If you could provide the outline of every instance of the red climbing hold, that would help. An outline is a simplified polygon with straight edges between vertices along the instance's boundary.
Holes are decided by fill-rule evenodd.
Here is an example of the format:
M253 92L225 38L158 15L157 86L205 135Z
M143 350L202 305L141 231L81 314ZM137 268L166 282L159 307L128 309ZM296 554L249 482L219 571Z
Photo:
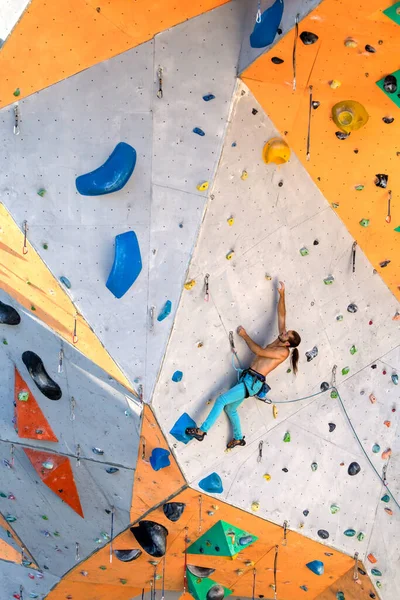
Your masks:
M15 415L16 427L19 437L30 439L44 440L54 442L59 442L32 393L16 368L15 370L15 391L14 395Z
M84 519L84 516L81 505L79 495L75 482L69 458L47 452L24 448L25 452L43 483Z

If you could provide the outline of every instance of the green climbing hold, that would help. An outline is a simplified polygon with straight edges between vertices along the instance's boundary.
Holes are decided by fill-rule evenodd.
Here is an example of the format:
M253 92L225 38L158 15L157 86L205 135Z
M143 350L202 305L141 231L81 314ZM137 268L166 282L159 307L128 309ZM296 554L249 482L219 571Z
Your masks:
M379 453L380 451L380 446L378 444L374 444L372 448L372 452L375 453Z
M54 531L53 534L53 536L58 537L60 537L60 533L58 531Z
M340 507L336 504L333 504L330 506L330 510L332 514L335 514L339 512L340 511Z
M341 372L342 372L342 375L346 375L350 372L350 368L348 367L344 367Z
M283 439L284 442L289 442L291 441L291 437L289 432L286 432Z
M364 185L358 185L354 187L356 188L355 189L358 191L362 191L364 189Z
M291 368L288 368L286 372L289 373L293 372L292 371Z
M331 275L330 275L324 279L324 284L327 285L331 285L334 281L334 277Z
M121 584L125 585L128 581L129 580L125 579L121 578L120 581Z
M351 345L353 346L350 349L350 351L351 355L355 355L353 354L357 353L357 349L355 345Z
M332 208L336 209L339 208L339 204L337 203L331 203Z
M29 392L23 391L18 393L18 400L25 402L28 401L29 397Z
M48 244L47 243L43 243L42 245L43 249L47 250L48 248Z
M400 233L400 226L399 226L395 228L394 231L395 231Z
M314 473L318 468L318 464L315 462L314 461L311 465L311 469Z
M363 227L368 227L370 223L370 220L368 219L364 219L364 218L360 220L359 224Z
M99 569L103 570L103 571L107 569L107 567L103 565L99 566Z
M4 345L8 345L8 341L4 338L3 338L2 342Z
M348 529L344 531L344 535L348 537L354 537L356 535L356 531L353 529Z
M359 532L359 534L357 536L358 541L362 542L364 540L365 536L366 535L362 532Z
M331 391L330 397L333 399L339 398L338 397L338 393L335 389Z
M300 252L301 256L305 256L309 255L309 251L306 247L302 247L300 250Z
M21 93L19 88L16 88L14 92L13 93L14 96L16 97L20 96L20 92Z
M50 519L46 516L48 515L41 515L41 517L42 519L47 521L48 520Z
M382 587L382 583L380 581L376 581L376 582L375 584L378 589L380 589Z
M386 494L381 498L381 502L382 500L383 502L388 503L390 500L390 496L387 494Z
M0 497L5 498L9 497L6 495L8 494L3 493L5 492L0 492Z
M251 545L259 538L247 532L224 521L221 520L216 523L206 532L192 544L188 549L188 553L193 554L201 554L211 556L221 556L232 557Z
M41 197L42 197L46 194L46 190L44 188L40 188L37 192L37 194Z
M380 576L378 577L382 576L382 572L378 569L374 568L372 569L371 570L371 574L375 576Z

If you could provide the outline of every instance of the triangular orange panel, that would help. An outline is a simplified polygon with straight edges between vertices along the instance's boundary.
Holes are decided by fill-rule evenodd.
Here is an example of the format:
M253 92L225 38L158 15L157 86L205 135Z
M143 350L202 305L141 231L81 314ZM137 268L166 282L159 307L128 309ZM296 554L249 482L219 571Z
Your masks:
M17 370L15 368L15 395L14 393L16 426L19 437L23 438L34 439L58 442L58 440L29 388ZM27 400L20 399L20 394L28 394Z
M0 527L6 531L8 537L12 539L21 549L19 552L5 541L0 540L0 559L2 559L17 563L21 563L24 556L24 560L31 561L29 568L34 569L38 568L32 556L25 548L23 543L11 526L0 513ZM18 558L15 553L17 552Z
M50 489L83 518L84 516L74 478L69 458L56 455L51 453L38 451L26 448L24 450L36 471L45 485ZM52 468L43 467L43 463L53 464Z

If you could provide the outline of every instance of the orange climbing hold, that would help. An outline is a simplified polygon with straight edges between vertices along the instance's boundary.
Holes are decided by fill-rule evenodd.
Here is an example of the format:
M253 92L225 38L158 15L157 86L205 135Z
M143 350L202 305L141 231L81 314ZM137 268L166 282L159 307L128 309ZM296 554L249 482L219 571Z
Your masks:
M371 552L367 557L370 563L374 564L377 563L377 559L375 557Z
M74 510L78 514L84 519L84 516L74 478L69 458L51 453L24 448L26 454L44 484Z
M14 395L16 426L18 436L22 438L44 440L54 442L59 442L57 438L29 388L17 370L15 368L15 391Z

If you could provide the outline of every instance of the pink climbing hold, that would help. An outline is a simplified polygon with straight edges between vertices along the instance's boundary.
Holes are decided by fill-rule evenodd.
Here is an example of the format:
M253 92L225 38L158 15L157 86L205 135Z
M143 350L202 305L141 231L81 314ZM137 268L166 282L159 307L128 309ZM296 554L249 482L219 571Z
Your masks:
M371 393L369 397L370 400L373 405L376 401L376 398L374 394Z
M383 460L389 459L388 458L391 456L392 452L392 451L389 447L387 450L383 452L381 456Z

